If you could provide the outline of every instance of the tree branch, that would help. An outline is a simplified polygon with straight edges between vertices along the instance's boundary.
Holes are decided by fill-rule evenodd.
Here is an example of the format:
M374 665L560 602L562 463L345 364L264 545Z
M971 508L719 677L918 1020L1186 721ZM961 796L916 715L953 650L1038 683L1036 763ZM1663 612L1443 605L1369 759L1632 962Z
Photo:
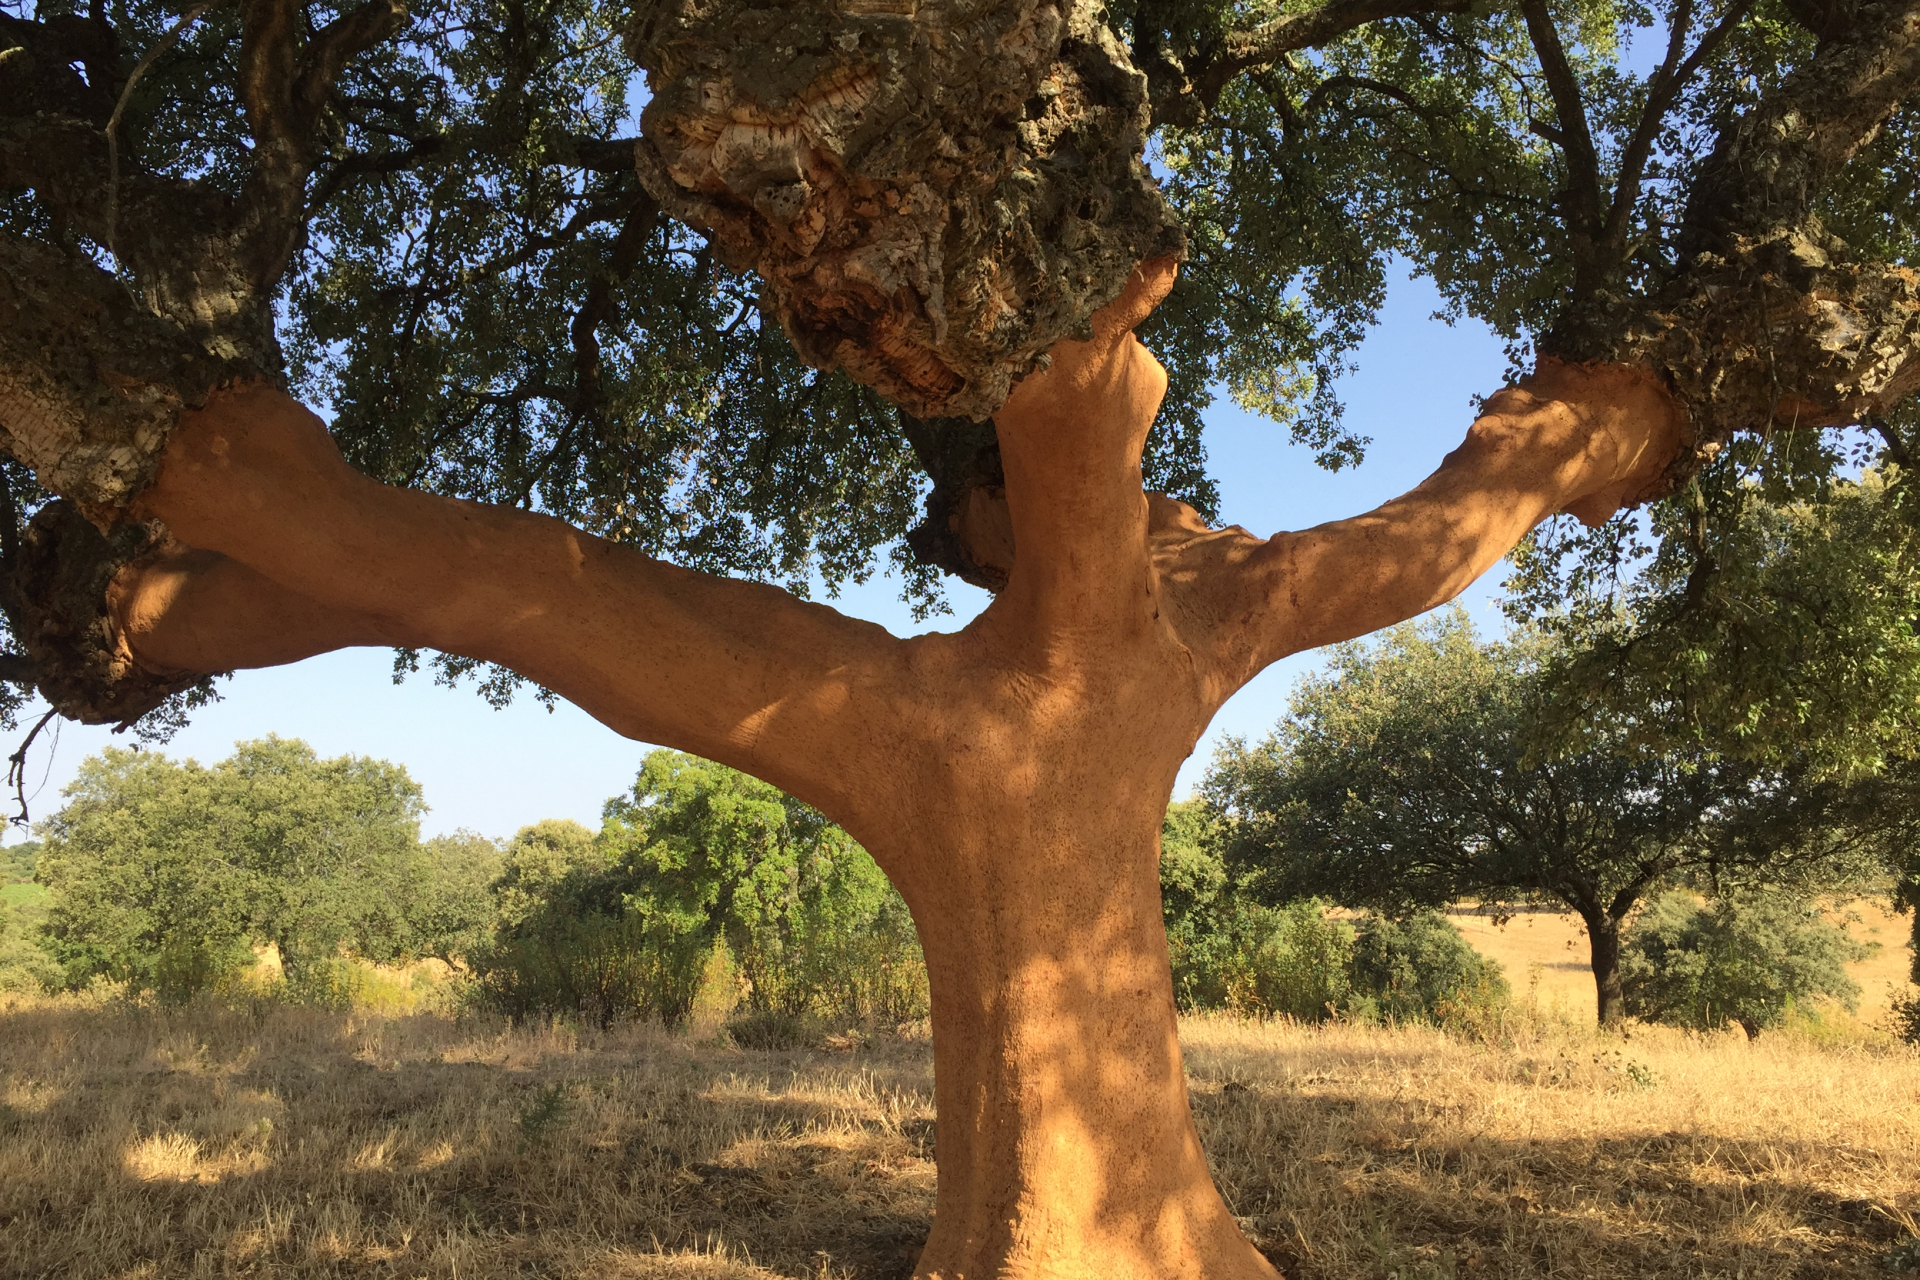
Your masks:
M1209 531L1180 506L1163 499L1155 510L1154 557L1182 610L1236 622L1214 628L1221 646L1215 658L1228 695L1270 663L1295 652L1355 637L1425 611L1454 597L1509 551L1539 520L1569 507L1595 523L1656 479L1681 440L1682 421L1675 405L1653 378L1628 372L1549 364L1521 385L1492 397L1464 441L1421 486L1365 515L1263 540L1238 529Z
M1148 73L1156 82L1152 93L1155 124L1193 125L1210 112L1227 86L1242 73L1274 64L1288 52L1320 46L1371 22L1390 18L1465 12L1471 0L1332 0L1314 9L1282 15L1255 28L1228 33L1212 51L1195 51L1185 68L1164 56Z
M1600 239L1609 269L1622 264L1626 255L1627 233L1653 144L1678 94L1746 16L1754 0L1735 0L1718 22L1705 33L1693 51L1682 60L1685 39L1692 15L1692 0L1679 0L1672 22L1668 51L1661 65L1648 80L1648 99L1634 132L1624 149L1612 204Z
M540 515L382 486L349 468L319 421L279 391L255 387L225 393L175 433L162 476L139 498L139 515L159 518L202 559L129 581L118 611L136 655L155 666L194 670L283 662L346 644L391 643L497 662L567 697L622 734L689 750L752 772L815 804L859 817L879 803L871 779L927 675L887 631L765 585L704 575L666 564Z
M1545 0L1523 0L1520 6L1554 104L1558 127L1557 134L1546 134L1561 150L1568 167L1565 213L1574 256L1576 294L1590 291L1597 283L1594 251L1603 214L1602 179L1580 84L1570 65Z
M400 30L409 15L403 0L371 0L340 16L314 34L301 57L299 73L291 94L310 136L327 96L339 75L354 58L380 44Z

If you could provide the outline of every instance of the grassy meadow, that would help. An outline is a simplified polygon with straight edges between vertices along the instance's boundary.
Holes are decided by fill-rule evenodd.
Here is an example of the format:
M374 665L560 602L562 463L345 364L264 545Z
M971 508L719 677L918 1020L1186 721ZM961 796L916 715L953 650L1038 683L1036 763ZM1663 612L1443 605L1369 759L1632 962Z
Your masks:
M906 1277L929 1224L935 1180L930 1047L914 1033L836 1038L819 1050L740 1051L706 1028L672 1036L649 1027L528 1029L399 1009L431 1003L431 982L390 981L386 1013L334 1013L265 1001L171 1012L75 999L18 1001L0 1013L0 1277L359 1277L493 1280L515 1277ZM1920 1054L1866 1037L1819 1042L1801 1033L1702 1038L1653 1028L1602 1037L1566 1019L1517 1015L1497 1038L1475 1041L1424 1030L1190 1019L1183 1026L1194 1107L1221 1186L1251 1235L1290 1277L1882 1277L1920 1255Z

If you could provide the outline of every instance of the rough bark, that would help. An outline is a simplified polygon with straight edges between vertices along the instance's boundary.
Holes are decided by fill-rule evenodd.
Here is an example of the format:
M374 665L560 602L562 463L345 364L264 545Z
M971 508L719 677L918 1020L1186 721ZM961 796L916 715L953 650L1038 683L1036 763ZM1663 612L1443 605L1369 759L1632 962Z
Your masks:
M1920 274L1902 266L1860 258L1823 226L1814 211L1821 192L1920 84L1920 0L1835 6L1817 54L1760 102L1727 125L1691 187L1674 272L1645 299L1600 289L1577 301L1541 345L1560 358L1634 364L1658 373L1688 411L1693 443L1675 462L1668 485L1683 480L1734 433L1800 425L1834 425L1878 416L1920 387Z
M164 530L154 523L121 524L103 535L71 502L60 500L43 507L30 522L21 543L6 601L11 628L31 659L34 681L49 704L63 715L90 724L128 724L154 708L167 697L196 685L207 673L153 670L136 662L110 608L110 588L121 571L146 556L165 540Z
M1057 339L1086 334L1086 316L1119 294L1136 263L1180 251L1185 240L1140 159L1148 123L1145 82L1090 0L877 0L854 4L777 4L769 0L651 0L639 7L627 40L652 89L635 155L642 181L667 210L711 234L731 260L762 275L765 305L808 362L849 372L921 418L987 418Z
M138 302L126 287L90 262L49 246L0 238L0 447L33 469L43 487L71 498L103 523L147 483L167 435L182 409L202 405L215 388L236 377L259 373L252 361L210 351L179 326Z

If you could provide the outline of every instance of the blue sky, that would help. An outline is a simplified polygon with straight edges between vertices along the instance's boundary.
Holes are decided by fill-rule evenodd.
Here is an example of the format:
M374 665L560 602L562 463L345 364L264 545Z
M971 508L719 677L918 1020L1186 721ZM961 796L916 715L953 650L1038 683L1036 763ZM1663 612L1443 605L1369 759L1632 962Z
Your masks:
M629 786L647 746L621 738L564 701L551 714L528 696L497 712L470 691L439 688L421 674L395 687L387 650L351 650L267 671L243 672L223 684L224 702L203 710L164 750L210 763L230 753L233 742L272 733L305 739L324 755L365 754L402 763L426 790L428 835L462 828L501 837L542 818L566 816L596 827L603 801ZM1223 519L1263 535L1356 514L1412 487L1458 442L1472 418L1472 400L1499 388L1507 361L1494 335L1472 321L1450 326L1432 316L1440 302L1428 281L1409 279L1391 289L1381 324L1360 349L1357 370L1341 384L1351 426L1373 439L1362 467L1333 475L1314 467L1307 451L1289 444L1284 430L1222 402L1207 418L1210 469L1221 483ZM1317 661L1310 652L1275 665L1226 704L1182 774L1178 794L1187 793L1223 734L1258 737L1282 714L1291 684ZM34 817L53 812L82 758L120 740L106 730L63 723L42 735L27 765ZM985 594L957 584L951 595L956 614L916 627L891 580L878 579L844 593L836 606L901 633L955 629L986 603ZM1498 566L1461 597L1484 632L1500 630L1494 601L1504 569Z

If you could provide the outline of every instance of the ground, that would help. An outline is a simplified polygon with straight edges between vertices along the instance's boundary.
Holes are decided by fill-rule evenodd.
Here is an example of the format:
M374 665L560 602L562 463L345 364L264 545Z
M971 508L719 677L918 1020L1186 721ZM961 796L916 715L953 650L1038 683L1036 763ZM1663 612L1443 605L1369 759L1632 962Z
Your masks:
M431 1015L339 1014L271 1005L175 1014L37 1000L0 1014L0 1277L391 1277L482 1280L510 1277L905 1277L930 1220L934 1181L930 1050L915 1034L847 1038L826 1051L748 1052L646 1029L522 1031ZM1819 1045L1800 1035L1698 1039L1655 1029L1604 1038L1574 1023L1517 1013L1496 1036L1472 1041L1425 1031L1186 1020L1182 1027L1195 1110L1223 1192L1249 1233L1290 1277L1415 1280L1422 1277L1888 1277L1887 1265L1919 1255L1920 1054L1865 1042Z

